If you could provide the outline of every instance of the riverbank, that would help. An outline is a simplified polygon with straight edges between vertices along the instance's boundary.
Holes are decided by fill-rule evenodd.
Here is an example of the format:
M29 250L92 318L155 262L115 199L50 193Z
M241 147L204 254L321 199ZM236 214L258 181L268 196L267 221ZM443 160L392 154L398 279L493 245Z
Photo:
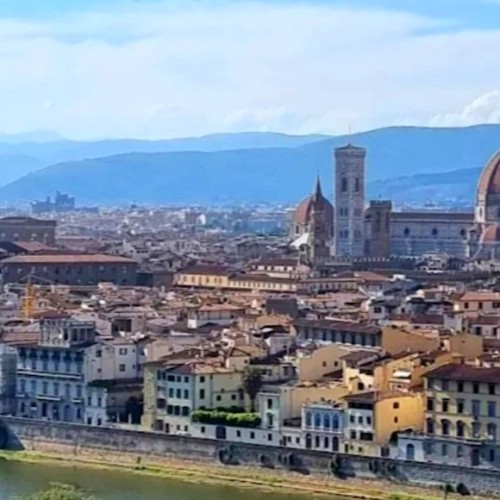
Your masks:
M133 474L210 485L224 485L278 492L311 495L319 497L334 496L347 499L370 500L441 500L444 494L437 490L397 484L386 481L353 479L343 481L335 478L306 476L281 470L272 470L240 466L226 466L180 460L165 459L157 457L139 458L126 453L104 453L97 451L79 450L77 455L73 449L62 450L59 445L57 450L43 449L28 451L0 451L0 459L21 462L50 464L64 467L87 468L102 470L120 470ZM449 495L448 499L454 499L455 495Z

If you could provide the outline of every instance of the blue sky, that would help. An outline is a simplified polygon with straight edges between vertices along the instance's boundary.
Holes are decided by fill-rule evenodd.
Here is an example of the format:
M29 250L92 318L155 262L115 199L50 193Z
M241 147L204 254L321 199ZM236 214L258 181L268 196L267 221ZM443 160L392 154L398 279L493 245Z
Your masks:
M0 0L0 131L12 133L38 129L53 130L72 138L123 137L159 138L248 130L276 130L292 133L345 133L350 122L354 131L399 124L454 126L500 122L500 0L318 0L311 2L295 0L42 0Z

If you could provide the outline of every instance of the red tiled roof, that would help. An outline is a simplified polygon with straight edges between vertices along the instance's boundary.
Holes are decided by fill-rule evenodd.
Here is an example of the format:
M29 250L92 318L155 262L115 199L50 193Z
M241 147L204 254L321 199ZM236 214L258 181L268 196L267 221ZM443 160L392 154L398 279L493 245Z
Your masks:
M463 364L449 364L437 368L426 373L423 376L429 379L440 379L462 381L493 383L500 383L500 368L486 368Z

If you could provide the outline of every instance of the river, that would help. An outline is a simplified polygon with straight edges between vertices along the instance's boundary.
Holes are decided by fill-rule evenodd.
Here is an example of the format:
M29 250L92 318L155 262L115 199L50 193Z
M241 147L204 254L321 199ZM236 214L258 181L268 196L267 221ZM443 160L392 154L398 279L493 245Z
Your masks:
M0 460L0 500L9 500L45 489L52 482L57 482L75 485L103 500L157 500L161 499L176 500L232 500L244 496L245 500L297 500L305 500L310 497L295 495L263 492L247 489L241 490L235 487L229 486L199 485L185 482L149 477L122 471L102 471L91 469L41 464L30 464L19 462Z

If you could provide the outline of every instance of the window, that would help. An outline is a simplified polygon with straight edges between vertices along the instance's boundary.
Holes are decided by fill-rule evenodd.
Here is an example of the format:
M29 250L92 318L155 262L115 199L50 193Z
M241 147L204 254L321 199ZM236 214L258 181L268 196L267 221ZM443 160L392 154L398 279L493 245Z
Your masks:
M441 455L443 456L447 456L448 454L448 448L447 444L442 444L441 449Z
M425 442L425 450L427 454L433 454L434 452L434 443L429 441L427 442Z
M241 431L239 430L236 431L236 436L239 437L241 437Z
M199 392L199 397L200 399L204 399L205 397L205 389L200 389Z
M494 462L495 460L495 451L494 449L490 449L489 452L489 460L490 462Z
M495 390L495 384L490 383L489 385L488 383L489 394L491 395L495 395L496 391Z
M323 417L323 425L324 429L330 429L330 416L326 414Z
M119 367L119 371L121 372L125 372L126 370L126 365L124 364L120 364Z
M54 396L58 397L59 395L59 384L58 382L54 382L53 386L54 392Z
M448 391L449 389L449 381L447 380L442 380L442 390L444 391Z
M457 421L456 426L457 437L464 437L465 433L465 427L463 422L461 421Z
M173 375L168 375L167 380L171 382L175 382L175 376Z
M426 424L426 432L429 434L434 434L434 421L431 419L427 419Z
M496 402L492 401L489 401L488 404L488 417L493 418L497 417L496 416Z
M184 382L187 383L189 383L189 377L187 376L184 377Z
M493 423L489 423L487 426L487 430L488 438L489 440L494 441L496 440L497 430L496 424Z
M404 231L404 236L407 237L410 235L410 230L409 228L405 228Z
M120 348L119 351L119 355L127 355L128 351L128 349L126 348Z
M315 428L320 428L321 426L321 415L318 413L316 413L314 419L314 424Z
M48 393L48 382L45 382L45 380L42 384L42 393L43 395L47 395Z
M480 392L480 388L478 383L473 383L473 393L478 394Z
M346 177L342 177L341 182L341 191L345 193L348 189L348 181Z
M216 401L221 401L222 397L221 399L221 395L217 395L216 397Z
M457 402L457 413L459 414L463 414L464 412L464 410L465 404L463 399L458 399Z
M447 413L449 410L449 399L443 399L442 402L442 412Z
M182 396L182 390L180 389L176 389L176 398L180 399Z
M199 378L200 383L204 383L205 381L205 376L200 376L200 380Z
M463 447L460 445L458 445L456 449L456 454L458 459L459 458L463 457Z
M273 407L273 401L272 399L268 399L267 401L267 405L268 409L272 409Z
M481 430L481 426L480 422L473 422L472 425L472 436L475 440L476 439L480 438Z
M268 441L272 441L273 437L271 433L270 432L267 436Z
M100 349L96 350L96 356L97 358L101 358L102 356L102 351L103 350Z
M472 415L475 416L479 416L480 414L480 401L478 400L473 400L472 403Z
M399 406L399 402L394 402L393 405L393 409L399 409L400 405Z
M449 420L444 419L441 421L441 425L442 435L447 436L450 434L450 424Z
M189 399L189 390L184 390L184 399Z
M255 439L255 433L256 432L252 431L250 433L250 439Z
M173 398L174 396L174 390L173 388L169 388L168 391L168 396L169 398Z
M427 411L431 411L430 412L434 411L434 399L432 398L427 398Z
M464 392L464 383L462 381L458 381L460 382L457 382L457 392Z

